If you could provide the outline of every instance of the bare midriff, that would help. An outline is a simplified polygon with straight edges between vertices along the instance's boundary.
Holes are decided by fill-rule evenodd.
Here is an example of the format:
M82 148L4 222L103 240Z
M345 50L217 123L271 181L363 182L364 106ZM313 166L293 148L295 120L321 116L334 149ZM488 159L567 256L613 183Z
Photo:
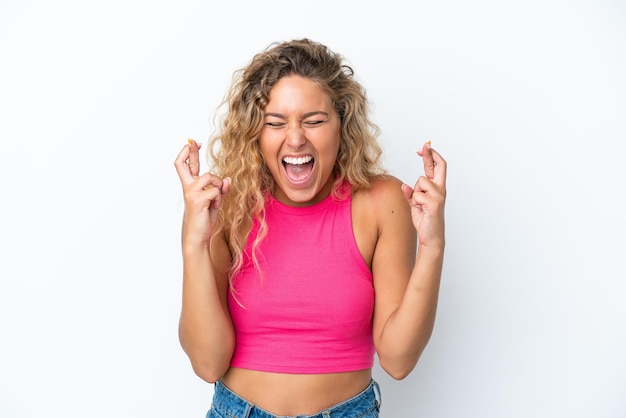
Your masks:
M334 405L349 399L363 391L369 385L372 374L371 369L349 372L325 374L292 374L264 372L238 368L230 368L222 379L223 384L239 396L265 410L276 415L294 416L299 415L312 415Z

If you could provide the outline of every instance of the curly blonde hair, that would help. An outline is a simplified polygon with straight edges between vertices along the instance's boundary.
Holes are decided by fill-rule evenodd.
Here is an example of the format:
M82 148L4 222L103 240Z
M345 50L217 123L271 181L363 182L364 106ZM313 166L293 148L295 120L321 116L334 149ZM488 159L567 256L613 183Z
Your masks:
M339 152L333 171L336 178L332 193L334 198L341 199L340 186L346 180L354 189L370 187L373 181L384 173L380 160L382 151L377 141L380 129L369 119L369 105L365 90L360 83L355 80L352 68L344 63L343 57L321 44L307 39L270 44L263 52L256 54L247 66L236 71L233 76L231 87L219 108L226 108L226 113L220 118L218 129L209 140L208 154L209 164L215 175L231 178L231 187L220 208L213 239L221 235L225 238L231 252L232 262L230 286L233 291L232 277L242 266L242 257L254 218L260 222L260 229L253 246L252 258L257 270L259 265L255 249L266 234L267 226L264 219L265 198L275 189L275 182L263 160L258 141L264 122L264 110L268 102L271 89L283 76L298 75L314 81L327 93L340 119L341 127Z

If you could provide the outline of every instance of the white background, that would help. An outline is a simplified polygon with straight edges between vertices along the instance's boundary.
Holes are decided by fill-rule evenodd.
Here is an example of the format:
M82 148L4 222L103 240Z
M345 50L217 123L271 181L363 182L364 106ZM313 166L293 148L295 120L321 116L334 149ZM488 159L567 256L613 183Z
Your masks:
M0 417L204 417L213 388L195 376L176 339L182 278L178 236L183 202L172 161L189 136L202 141L210 132L209 117L226 91L232 73L271 42L306 36L322 42L346 56L368 91L382 135L387 167L405 182L412 183L422 171L414 150L429 139L449 162L448 243L436 330L418 366L407 379L397 382L374 370L383 388L383 418L626 417L626 294L623 145L626 140L626 4L621 1L325 1L82 1L0 1Z

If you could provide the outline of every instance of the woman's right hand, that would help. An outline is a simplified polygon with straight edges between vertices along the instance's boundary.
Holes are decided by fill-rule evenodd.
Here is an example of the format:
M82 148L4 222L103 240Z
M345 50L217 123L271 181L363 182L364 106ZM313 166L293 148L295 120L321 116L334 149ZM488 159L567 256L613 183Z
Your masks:
M199 153L200 145L195 141L190 139L177 156L174 164L182 185L185 209L183 221L182 234L183 244L208 246L214 224L217 218L217 212L223 198L228 192L230 185L230 178L222 179L209 173L199 174L200 165L199 160Z

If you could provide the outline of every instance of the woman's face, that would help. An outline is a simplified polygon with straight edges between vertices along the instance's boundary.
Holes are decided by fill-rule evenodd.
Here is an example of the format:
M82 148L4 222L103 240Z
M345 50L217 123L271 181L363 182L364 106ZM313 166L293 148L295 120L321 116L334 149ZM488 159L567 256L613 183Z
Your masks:
M260 147L264 160L276 183L277 187L274 193L276 199L285 204L292 206L305 206L314 204L324 199L331 191L334 179L332 175L340 144L340 119L333 107L330 99L318 85L309 79L293 75L279 79L270 92L269 101L265 109L264 124L259 140Z

